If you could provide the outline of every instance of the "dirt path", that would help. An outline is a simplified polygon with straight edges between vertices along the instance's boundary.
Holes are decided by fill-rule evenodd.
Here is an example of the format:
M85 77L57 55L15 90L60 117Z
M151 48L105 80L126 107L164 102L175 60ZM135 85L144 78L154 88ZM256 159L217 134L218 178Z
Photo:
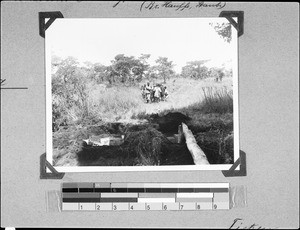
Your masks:
M136 113L141 112L139 113L153 114L160 113L167 110L174 110L186 107L193 104L201 102L204 98L203 92L203 88L208 87L213 87L219 88L226 87L231 88L231 80L225 78L223 82L216 82L212 79L200 80L177 79L167 82L166 84L169 94L167 101L163 101L154 103L149 103L141 102L144 104L137 109ZM140 95L141 101L142 99Z

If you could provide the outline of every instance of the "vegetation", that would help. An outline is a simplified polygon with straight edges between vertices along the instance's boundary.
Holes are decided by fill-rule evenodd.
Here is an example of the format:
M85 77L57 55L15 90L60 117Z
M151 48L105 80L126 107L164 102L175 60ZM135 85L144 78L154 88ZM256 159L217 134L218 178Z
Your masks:
M200 106L203 113L216 113L220 114L229 113L233 113L233 94L232 90L228 91L226 87L216 90L214 89L216 88L209 87L205 87L207 88L202 88L204 96L204 101L202 101Z
M207 154L208 160L212 163L232 162L233 158L232 147L232 140L233 120L232 111L233 107L232 90L232 73L224 69L208 68L204 64L209 60L190 61L182 70L181 74L175 74L173 62L164 57L160 57L156 60L155 65L149 65L148 60L151 55L143 54L139 58L119 54L111 61L111 65L106 66L99 63L93 63L87 62L82 65L75 58L71 57L64 59L54 56L52 60L52 93L53 153L54 165L58 166L77 165L133 165L192 164L191 156L181 155L187 151L186 147L177 145L170 145L164 134L154 128L151 123L151 114L157 114L163 116L170 112L178 111L192 118L188 125L194 134L198 143ZM83 150L82 139L88 139L91 135L108 134L116 133L126 134L126 139L123 147L104 148L100 158L97 151L90 153L88 158ZM145 104L141 97L140 86L148 81L155 83L163 83L168 89L170 96L166 102ZM224 76L222 82L215 81L221 72ZM118 124L115 128L113 124Z
M163 80L164 78L164 83L166 83L166 79L170 78L175 73L173 69L174 65L172 62L173 61L168 61L168 58L164 57L160 57L156 60L157 66L154 66L154 67L158 72L158 76L162 76Z
M220 36L221 37L223 38L225 42L230 43L232 39L232 37L231 24L229 23L220 23L214 22L216 23L210 23L210 24Z

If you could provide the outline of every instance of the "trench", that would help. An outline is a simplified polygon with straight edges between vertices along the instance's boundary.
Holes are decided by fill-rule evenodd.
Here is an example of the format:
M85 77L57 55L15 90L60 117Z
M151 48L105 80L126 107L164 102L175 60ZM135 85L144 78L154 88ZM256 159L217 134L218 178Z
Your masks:
M178 127L182 122L186 122L188 119L185 115L178 113L171 113L161 117L153 115L149 117L149 123L142 125L131 125L127 134L133 133L137 133L140 131L149 129L153 134L149 141L159 137L160 138L159 155L159 160L155 161L156 156L149 154L154 160L149 159L149 165L194 165L193 159L184 141L182 143L178 143L175 135L178 134ZM85 144L84 143L81 149L77 154L78 164L80 166L123 166L144 165L148 164L141 164L135 155L126 151L126 137L124 144L117 146L104 146L90 147ZM125 124L119 123L112 123L110 129L110 133L119 134L123 131L122 129ZM147 150L147 146L141 144L141 148L145 147ZM144 132L141 132L141 135L148 135ZM154 151L150 147L149 152ZM144 162L148 162L146 158Z
M107 133L114 134L126 134L125 141L122 145L116 146L104 146L90 147L84 144L77 154L78 166L125 166L148 165L194 165L193 159L186 145L184 140L179 144L174 135L178 134L178 127L182 122L186 123L191 130L197 141L197 143L204 152L210 164L233 164L233 139L229 132L232 130L232 125L221 129L218 127L213 129L214 123L212 127L193 126L191 119L180 113L174 113L169 113L163 116L159 116L155 114L150 115L147 124L133 125L128 126L122 123L112 123L105 127ZM99 131L95 126L93 133L99 133L103 127L99 127ZM228 140L228 143L223 142L224 138Z

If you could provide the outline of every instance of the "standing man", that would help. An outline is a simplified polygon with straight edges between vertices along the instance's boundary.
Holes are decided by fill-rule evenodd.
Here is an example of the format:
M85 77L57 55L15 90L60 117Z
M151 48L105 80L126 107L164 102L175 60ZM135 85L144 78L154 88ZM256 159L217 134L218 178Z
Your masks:
M151 87L149 82L148 81L145 89L146 97L146 101L147 103L151 102L151 97L152 87Z
M166 100L169 96L166 85L164 88L164 98L165 102Z
M145 84L141 86L141 92L143 100L145 100L146 96L145 91L146 85Z
M154 89L154 101L159 102L160 100L161 93L161 89L157 84Z
M161 92L161 97L160 95L161 99L162 100L164 101L166 99L164 97L165 93L165 89L164 85L162 85L160 86Z

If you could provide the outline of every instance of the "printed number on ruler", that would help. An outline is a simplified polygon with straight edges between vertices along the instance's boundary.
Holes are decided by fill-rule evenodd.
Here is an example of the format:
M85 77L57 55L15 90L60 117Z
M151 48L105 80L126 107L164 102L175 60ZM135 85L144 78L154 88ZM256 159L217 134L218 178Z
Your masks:
M63 183L62 188L62 211L69 211L125 211L123 210L132 211L138 210L153 211L158 210L162 211L193 210L229 210L229 183L128 183Z

